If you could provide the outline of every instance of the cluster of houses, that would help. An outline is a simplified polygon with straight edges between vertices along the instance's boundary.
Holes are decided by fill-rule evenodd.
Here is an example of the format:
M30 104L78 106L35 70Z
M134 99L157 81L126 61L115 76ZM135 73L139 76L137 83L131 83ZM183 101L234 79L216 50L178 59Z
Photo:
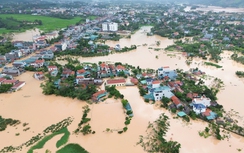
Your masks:
M0 72L0 88L2 84L3 85L6 84L11 84L12 86L10 90L11 91L16 91L20 89L26 84L25 81L20 81L13 78L14 75L8 75L3 73L1 74ZM11 71L10 69L9 71Z
M185 92L180 88L183 84L183 82L178 80L176 80L177 75L176 71L172 70L171 71L169 67L162 67L158 69L158 72L157 77L153 76L149 76L145 75L145 79L141 80L140 83L144 89L148 92L147 94L143 96L145 100L146 99L155 101L159 101L164 97L169 98L172 102L173 103L169 106L172 110L173 108L177 109L181 107L183 107L183 112L184 112L182 116L189 114L191 109L184 103L180 101L178 97L174 95L175 92L179 92L181 93ZM212 112L208 107L215 105L210 101L212 100L208 98L203 95L199 95L195 93L189 93L188 92L187 97L191 99L192 101L190 105L195 113L204 116L209 120L215 119L217 117L216 113ZM193 75L197 71L192 71ZM167 84L164 83L167 81ZM182 112L179 113L182 114Z

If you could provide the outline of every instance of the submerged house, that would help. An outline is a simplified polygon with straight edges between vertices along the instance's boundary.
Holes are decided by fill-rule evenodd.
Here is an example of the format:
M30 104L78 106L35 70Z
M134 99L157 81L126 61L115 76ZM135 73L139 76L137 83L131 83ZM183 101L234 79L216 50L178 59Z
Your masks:
M125 108L127 112L130 111L132 112L132 109L128 101L125 107ZM132 113L128 115L131 117L133 117L133 113Z
M158 101L162 99L164 97L170 98L175 95L171 92L171 91L169 87L165 86L159 86L157 87L148 89L149 93L148 94L144 96L144 99L154 100Z
M107 86L114 86L112 85L117 86L125 86L126 82L126 80L124 79L110 79L106 81L104 85Z
M181 106L182 106L182 104L180 100L175 96L172 96L171 99L174 105L178 108Z
M108 93L104 90L100 90L102 91L99 91L93 94L92 99L94 102L98 102L102 99L101 98L106 96L107 94Z
M193 111L197 114L204 113L206 110L206 106L200 103L198 104L193 104Z

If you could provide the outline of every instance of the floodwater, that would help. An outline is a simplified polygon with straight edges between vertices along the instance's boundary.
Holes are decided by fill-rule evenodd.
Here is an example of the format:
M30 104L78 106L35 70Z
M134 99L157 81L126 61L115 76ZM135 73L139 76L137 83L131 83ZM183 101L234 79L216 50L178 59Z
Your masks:
M191 11L200 11L209 12L207 11L219 12L234 13L242 13L244 12L244 8L235 8L227 7L225 8L217 6L205 6L199 5L201 6L193 10L190 9L192 8L188 6L184 9L186 12Z
M40 34L41 31L38 29L31 29L33 30L28 30L24 32L20 33L14 33L13 40L14 41L33 41L33 37L37 35L41 35Z
M211 137L206 139L199 136L198 131L203 130L208 125L200 121L195 121L187 124L180 119L173 119L173 116L168 111L159 108L155 105L145 103L139 95L137 87L119 87L118 89L130 103L134 113L133 117L126 133L120 134L116 132L124 127L125 115L120 100L108 99L102 103L89 105L91 109L89 116L91 119L90 124L92 128L97 133L84 136L71 134L69 143L77 143L92 153L144 153L143 148L135 144L139 141L139 135L146 135L146 130L148 123L154 121L162 113L166 113L170 118L170 128L166 138L177 141L182 144L181 153L192 153L239 152L237 149L243 149L244 138L233 134L229 140L219 141ZM41 93L40 82L32 77L33 72L26 72L17 78L17 79L26 81L26 85L19 91L9 94L1 94L0 99L0 114L5 118L19 119L23 123L30 123L25 128L21 124L14 127L9 127L4 131L0 132L0 138L5 138L0 140L0 148L11 145L16 146L28 141L31 137L41 133L45 128L62 120L68 117L74 117L74 121L68 128L71 133L76 129L82 116L82 109L87 103L79 100L54 96L56 95L46 96ZM218 96L218 102L224 105L227 111L233 109L239 112L243 116L244 105L239 104L244 87L243 80L235 77L235 71L240 70L244 70L244 66L230 60L231 52L226 51L222 54L223 60L218 64L223 66L223 70L203 65L201 59L194 59L190 67L185 64L186 59L176 52L154 51L148 47L157 48L164 48L169 45L173 44L173 40L156 36L146 36L146 31L150 31L150 27L144 27L137 32L129 39L122 39L118 42L108 41L106 43L112 46L119 44L122 46L140 45L136 50L124 53L112 54L108 56L101 57L79 58L80 62L91 62L106 61L126 63L144 68L152 68L156 69L162 66L169 66L173 69L178 68L186 70L197 67L208 74L215 76L223 80L225 84L224 90L221 90ZM55 146L56 141L62 136L60 134L45 144L44 148L36 151L41 153L48 149L54 152L58 150ZM30 130L24 132L23 129L30 126ZM156 47L156 41L161 41L160 45ZM113 132L105 132L108 127ZM29 148L24 148L21 152L25 152ZM17 133L21 134L18 136L14 135ZM142 45L147 43L147 47Z

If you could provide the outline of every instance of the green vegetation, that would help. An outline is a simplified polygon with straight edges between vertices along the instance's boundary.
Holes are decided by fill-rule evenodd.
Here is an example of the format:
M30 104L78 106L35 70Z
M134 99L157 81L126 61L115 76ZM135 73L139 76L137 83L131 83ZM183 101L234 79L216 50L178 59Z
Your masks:
M34 26L42 25L42 21L41 20L37 20L37 19L33 21L28 21L24 20L20 21L11 17L1 18L0 16L0 28L4 28L8 30L17 30L22 29L24 30L34 28Z
M20 22L27 21L32 22L39 21L40 23L35 25L35 27L40 29L41 30L46 32L55 30L67 27L68 26L73 24L73 25L79 22L83 19L80 17L76 17L72 19L63 19L51 17L43 16L28 15L20 14L0 14L0 18L4 19L11 18L15 20L16 19L18 20L17 23L12 23L8 20L4 20L4 23L7 25L15 25L15 26ZM0 26L0 28L3 28L0 31L0 33L7 32L14 32L23 31L27 29L25 28L31 28L34 26L25 26L24 28L20 28L20 30L16 30L11 28L11 30L6 29L4 29L8 27L4 26L4 28Z
M67 129L67 128L68 127L64 128L63 132L64 134L61 138L61 139L57 141L56 146L58 148L67 143L70 135L70 133Z
M10 52L12 50L16 49L12 44L11 42L7 42L3 44L0 44L0 55L3 55Z
M81 120L79 124L78 123L78 127L74 132L75 134L82 133L84 134L82 135L86 135L92 133L93 133L94 135L95 131L92 131L91 128L91 126L87 123L92 119L88 118L87 119L88 112L89 114L90 109L88 105L85 106L81 108L83 108L83 115ZM87 125L84 125L85 123ZM82 127L83 124L84 126Z
M1 115L0 118L0 131L4 131L7 127L8 125L13 126L15 126L21 123L20 122L19 120L15 120L8 118L7 119L3 118L2 117Z
M88 151L87 151L78 144L69 144L57 151L57 153L88 153Z
M213 66L217 68L221 68L223 67L219 65L214 63L208 62L204 62L204 64L209 66Z
M1 85L0 86L0 93L6 93L6 92L10 91L10 90L13 85L11 84L3 84Z
M140 141L136 144L140 144L143 147L145 151L150 152L154 152L173 153L179 153L181 146L182 145L175 141L167 141L165 138L165 137L170 125L168 119L169 119L165 114L161 114L159 118L160 119L158 119L152 123L149 123L148 128L147 130L149 131L147 136L140 136Z
M239 54L235 53L231 55L231 58L235 61L239 63L244 64L244 56L239 56L237 55Z
M54 137L55 136L60 134L64 134L64 136L62 136L62 137L56 144L57 148L65 144L66 143L67 143L70 133L67 128L68 127L66 127L62 129L49 135L45 137L35 145L30 148L27 153L34 153L32 152L36 149L40 149L43 148L43 147L47 141L48 141Z
M236 71L236 75L240 78L243 78L244 76L244 71Z
M43 132L38 134L35 136L34 136L28 141L16 147L10 146L4 147L4 148L0 150L0 152L14 152L19 151L23 148L21 147L28 147L32 145L40 140L44 137L44 139L34 146L30 148L31 149L27 152L33 152L33 150L38 148L42 148L43 145L49 140L56 135L63 133L67 135L69 135L69 132L68 132L66 127L70 125L72 123L73 119L72 119L69 117L61 121L56 124L54 124L46 128ZM67 141L66 138L69 136L65 136L61 138L62 140L61 139L58 145L56 146L61 145ZM50 134L47 136L45 135Z
M112 98L114 96L115 99L121 98L122 95L120 93L116 88L115 86L110 86L112 87L106 86L105 89L109 94L109 97Z
M97 92L96 86L94 85L89 85L85 87L87 88L82 88L81 86L77 85L74 84L74 80L75 78L74 76L70 76L66 79L61 82L57 87L54 86L54 82L58 79L56 78L61 78L61 73L58 73L60 74L56 77L52 77L50 74L46 75L47 79L46 82L41 84L41 88L43 89L43 94L47 95L51 95L54 94L58 96L69 97L73 98L77 98L80 100L89 100L92 96L93 94ZM75 69L75 66L70 63L69 62L66 66L71 67ZM64 69L60 68L61 71Z

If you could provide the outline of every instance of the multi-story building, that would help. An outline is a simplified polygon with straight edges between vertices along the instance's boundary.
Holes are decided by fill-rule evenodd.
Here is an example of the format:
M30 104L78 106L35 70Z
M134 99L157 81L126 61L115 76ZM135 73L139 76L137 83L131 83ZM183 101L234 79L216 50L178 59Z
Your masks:
M109 31L114 32L118 31L118 23L110 22L106 22L102 24L102 30L105 31Z

